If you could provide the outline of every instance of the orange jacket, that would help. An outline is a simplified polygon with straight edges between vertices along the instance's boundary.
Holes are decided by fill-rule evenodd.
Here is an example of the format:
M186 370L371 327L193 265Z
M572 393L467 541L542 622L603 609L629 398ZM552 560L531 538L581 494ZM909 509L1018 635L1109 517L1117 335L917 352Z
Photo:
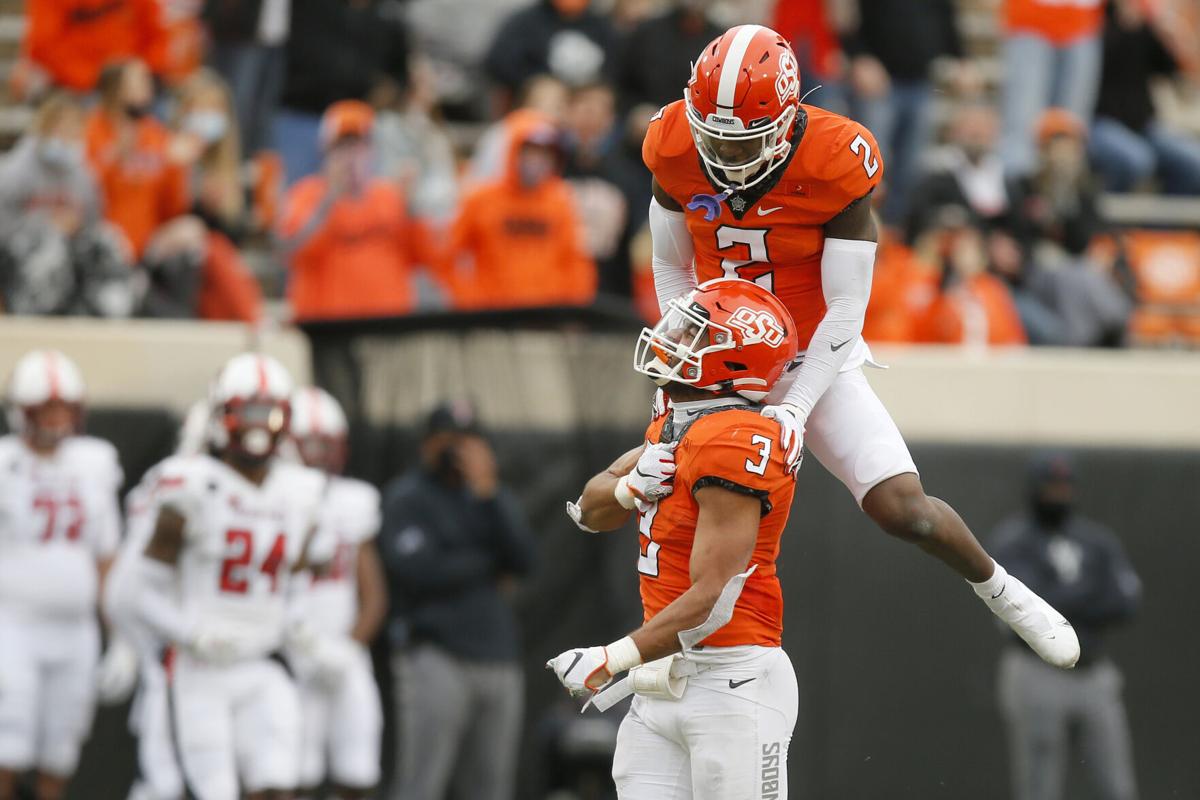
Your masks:
M190 204L186 171L168 160L166 153L169 134L166 128L150 117L138 122L134 143L129 152L121 153L114 124L100 109L90 116L86 131L87 152L104 200L105 216L125 233L137 258L159 225L189 210Z
M50 73L56 84L81 92L93 90L102 69L108 62L136 56L146 62L154 72L161 73L166 62L168 45L160 8L160 0L26 0L28 23L24 45L25 55Z
M197 305L197 317L207 320L227 320L251 323L258 321L262 315L262 300L260 287L255 277L243 262L237 249L228 238L219 233L211 232L208 237L207 253Z
M1098 34L1103 24L1104 0L1077 0L1067 3L1057 0L1006 0L1004 11L1005 26L1010 33L1033 33L1041 36L1057 46L1067 45L1080 38Z
M917 324L938 294L938 275L909 248L900 244L884 243L879 247L874 269L871 296L864 325L863 338L872 343L881 342L906 343L916 341Z
M343 196L324 211L321 207L327 193L327 180L318 174L301 180L288 192L279 229L286 246L291 247L289 293L295 318L302 320L400 315L411 311L417 302L412 280L414 263L435 263L427 233L407 215L403 196L395 185L381 180L371 181L358 196Z
M922 342L948 344L967 343L972 327L979 324L988 344L995 346L1027 344L1027 339L1013 300L1006 285L993 275L981 273L949 290L942 292L916 324L916 340Z
M557 175L530 189L521 186L516 175L517 151L542 121L518 111L512 118L506 171L500 178L480 184L466 195L449 235L447 278L457 307L482 308L588 304L596 295L597 275L595 264L584 249L583 233L569 185Z

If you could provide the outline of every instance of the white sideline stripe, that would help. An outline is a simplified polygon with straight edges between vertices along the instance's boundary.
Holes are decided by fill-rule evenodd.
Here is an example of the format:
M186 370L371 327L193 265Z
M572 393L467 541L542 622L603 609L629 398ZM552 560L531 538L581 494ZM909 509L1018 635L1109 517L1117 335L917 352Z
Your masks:
M765 28L758 25L742 25L734 37L729 50L722 64L722 72L718 88L717 99L717 104L725 114L731 114L736 95L736 87L743 60L750 43L756 34Z

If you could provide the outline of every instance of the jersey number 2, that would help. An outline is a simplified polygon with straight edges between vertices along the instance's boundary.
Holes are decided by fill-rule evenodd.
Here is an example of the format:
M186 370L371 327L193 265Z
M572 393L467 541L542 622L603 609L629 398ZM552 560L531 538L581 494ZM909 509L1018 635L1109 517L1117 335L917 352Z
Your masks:
M747 247L749 259L743 260L724 257L721 264L725 276L732 278L746 278L738 272L740 268L759 264L768 265L770 261L766 238L770 228L740 228L723 224L715 231L718 251L723 251L738 245ZM757 284L773 292L773 272L769 271L752 279Z
M879 163L878 158L874 156L871 146L861 134L856 136L850 145L851 151L857 155L861 155L864 168L868 178L873 178L879 169Z
M226 532L226 542L232 553L223 560L220 575L220 589L225 592L237 594L245 594L250 586L245 571L253 558L253 532L242 529L231 529ZM259 567L260 572L270 577L272 593L278 589L278 571L284 557L285 547L285 536L281 532L276 538L268 554Z

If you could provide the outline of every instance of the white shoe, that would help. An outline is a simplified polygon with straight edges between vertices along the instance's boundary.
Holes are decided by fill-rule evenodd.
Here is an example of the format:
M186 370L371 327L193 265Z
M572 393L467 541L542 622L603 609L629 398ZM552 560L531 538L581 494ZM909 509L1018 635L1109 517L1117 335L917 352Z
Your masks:
M1080 648L1077 635L1069 622L1049 604L1012 575L1005 573L1005 581L998 593L994 595L976 590L980 597L993 613L1002 620L1046 662L1060 668L1067 669L1074 667L1080 657Z

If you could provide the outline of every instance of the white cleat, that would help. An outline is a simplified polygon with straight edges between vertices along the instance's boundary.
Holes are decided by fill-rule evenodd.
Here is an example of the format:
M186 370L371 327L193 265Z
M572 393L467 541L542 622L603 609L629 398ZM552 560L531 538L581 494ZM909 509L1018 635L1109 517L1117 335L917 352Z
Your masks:
M1075 666L1080 656L1080 648L1077 636L1071 624L1055 609L1016 578L1006 573L1004 584L996 595L976 590L980 597L993 613L1008 625L1043 661L1060 668L1069 669Z

